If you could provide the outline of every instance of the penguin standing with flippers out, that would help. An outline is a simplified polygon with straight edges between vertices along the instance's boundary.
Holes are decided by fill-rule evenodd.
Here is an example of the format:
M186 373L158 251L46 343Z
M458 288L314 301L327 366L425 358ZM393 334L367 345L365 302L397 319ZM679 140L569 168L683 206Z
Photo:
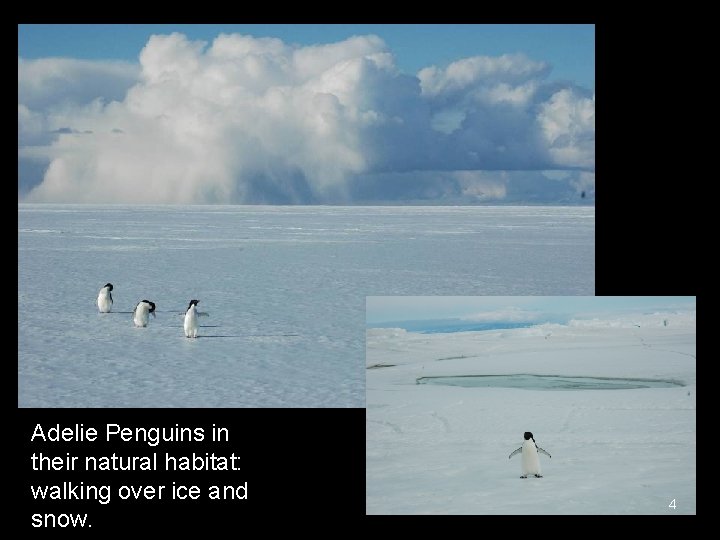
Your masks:
M531 474L538 478L542 477L538 453L542 453L551 458L550 454L543 449L538 447L531 432L525 432L524 437L525 441L522 446L511 453L509 457L510 458L519 453L522 453L522 474L521 478L527 478L527 476Z

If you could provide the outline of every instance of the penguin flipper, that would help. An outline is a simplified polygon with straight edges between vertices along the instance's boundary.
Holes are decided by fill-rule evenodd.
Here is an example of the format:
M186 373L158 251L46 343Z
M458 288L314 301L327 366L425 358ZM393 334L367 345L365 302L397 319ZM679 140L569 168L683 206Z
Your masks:
M509 455L509 459L513 457L515 455L522 452L522 446L514 451Z
M550 458L551 458L551 456L548 452L541 448L536 446L537 450L542 453L546 455Z

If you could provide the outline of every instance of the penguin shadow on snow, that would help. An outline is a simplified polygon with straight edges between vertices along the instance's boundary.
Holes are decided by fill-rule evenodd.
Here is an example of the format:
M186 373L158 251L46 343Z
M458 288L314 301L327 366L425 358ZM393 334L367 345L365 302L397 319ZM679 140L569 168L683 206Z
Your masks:
M286 334L198 334L196 338L192 338L190 339L223 338L246 339L265 338L277 338L296 337L300 337L300 334L292 333ZM221 327L219 326L207 326L210 327ZM202 329L205 326L201 326Z
M208 334L198 334L196 338L192 339L219 338L253 339L256 338L276 338L295 337L299 337L301 334L291 333L285 334ZM220 325L215 326L210 325L206 326L202 326L199 328L220 328Z

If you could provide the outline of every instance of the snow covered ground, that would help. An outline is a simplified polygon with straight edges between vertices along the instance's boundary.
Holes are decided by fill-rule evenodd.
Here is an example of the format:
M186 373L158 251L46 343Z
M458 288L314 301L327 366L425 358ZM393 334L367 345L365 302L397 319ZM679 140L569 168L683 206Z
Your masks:
M370 295L448 294L594 294L594 207L405 207L195 206L43 205L18 204L18 403L24 407L244 407L362 407L365 403L365 296ZM199 309L210 313L196 341L184 338L180 314L192 298L200 299ZM130 312L142 298L156 302L158 314L145 329L134 329ZM114 314L98 314L95 302L99 288L113 282Z
M366 513L370 514L696 514L696 404L695 311L618 317L601 320L570 321L568 325L548 324L519 329L437 334L408 333L401 329L367 329ZM518 373L607 377L654 378L678 381L686 386L670 388L558 391L506 388L477 388L416 384L418 377L449 375L512 374ZM508 460L510 453L521 445L524 431L531 431L537 443L553 456L540 456L544 478L520 479L520 455ZM676 508L668 508L674 499Z

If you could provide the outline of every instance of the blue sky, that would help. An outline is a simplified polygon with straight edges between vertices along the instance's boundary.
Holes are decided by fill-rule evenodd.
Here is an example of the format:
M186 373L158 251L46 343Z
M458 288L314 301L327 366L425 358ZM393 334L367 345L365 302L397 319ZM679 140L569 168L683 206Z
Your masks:
M447 64L459 58L481 55L498 55L517 52L549 61L553 67L553 76L558 79L566 79L591 89L595 83L595 36L594 25L576 25L560 24L490 25L404 24L317 25L311 24L184 25L118 24L45 24L41 25L18 25L18 53L22 58L65 57L99 60L115 59L135 61L151 34L181 32L193 39L200 39L210 42L220 33L238 33L262 37L277 37L286 42L307 45L340 41L354 35L375 34L382 37L395 54L399 69L409 73L415 73L425 66Z
M376 323L394 321L456 318L477 318L490 321L524 321L541 320L545 317L551 318L582 315L587 316L598 316L606 314L684 309L695 309L696 297L682 297L678 296L656 297L569 296L546 297L540 296L510 297L416 296L372 296L366 298L366 323Z
M595 170L595 25L18 25L18 200L27 202L210 204L507 204L594 204Z

